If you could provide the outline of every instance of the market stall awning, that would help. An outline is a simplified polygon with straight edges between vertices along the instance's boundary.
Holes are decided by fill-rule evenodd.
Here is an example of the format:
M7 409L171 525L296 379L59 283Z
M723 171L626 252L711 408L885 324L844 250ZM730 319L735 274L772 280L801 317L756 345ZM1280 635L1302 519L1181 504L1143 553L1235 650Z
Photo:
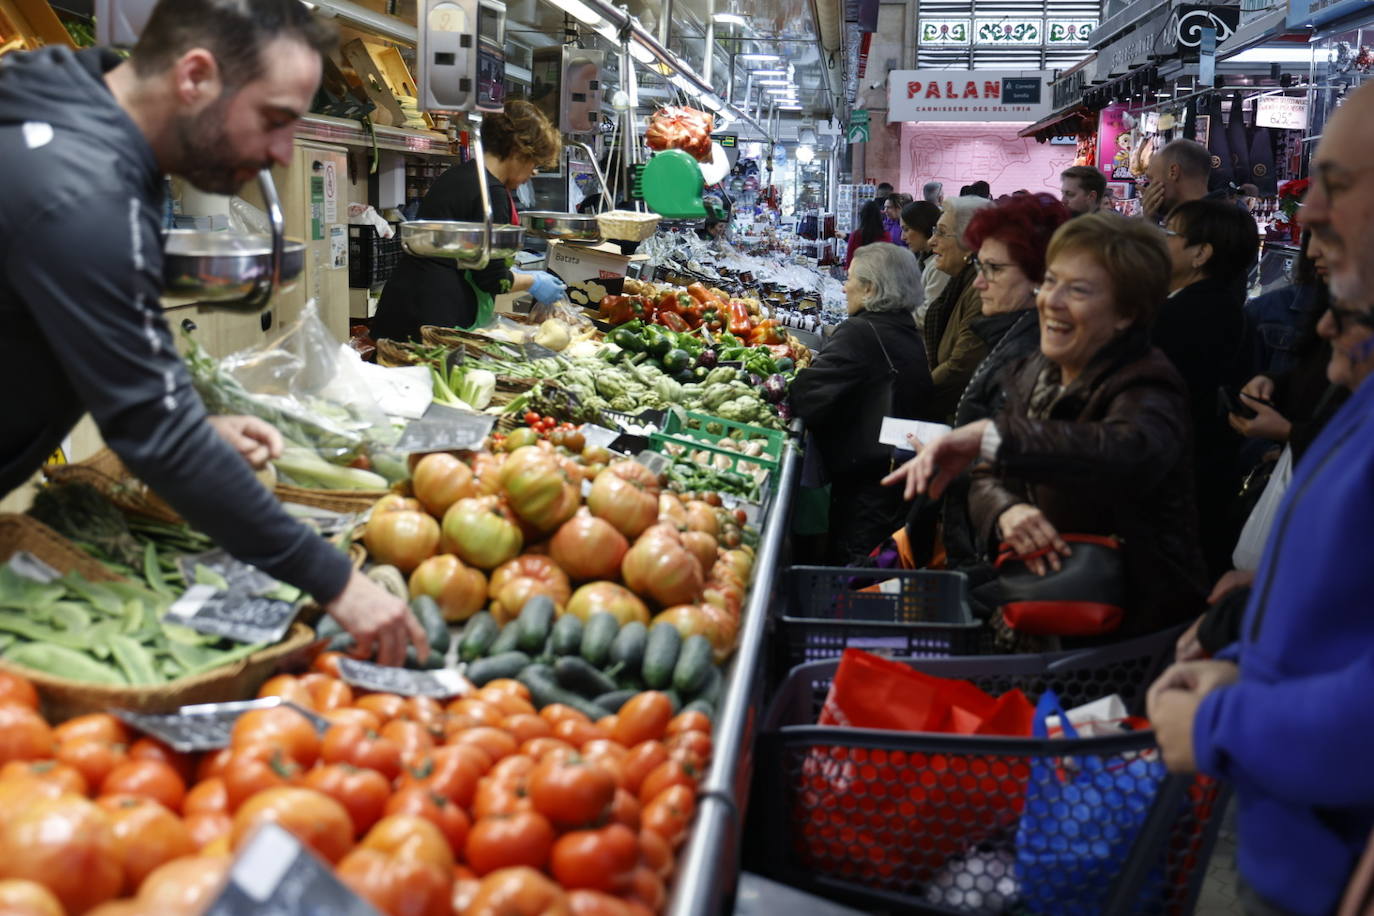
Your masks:
M1043 142L1057 136L1070 136L1079 134L1085 129L1095 131L1097 115L1095 111L1081 104L1077 104L1054 113L1018 131L1018 137L1033 137Z

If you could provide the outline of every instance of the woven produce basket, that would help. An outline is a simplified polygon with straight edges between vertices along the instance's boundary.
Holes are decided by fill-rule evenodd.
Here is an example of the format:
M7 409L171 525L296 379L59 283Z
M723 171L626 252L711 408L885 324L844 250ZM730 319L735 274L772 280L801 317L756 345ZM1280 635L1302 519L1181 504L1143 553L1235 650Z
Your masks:
M54 483L87 483L98 490L124 511L174 524L183 521L170 506L128 471L114 452L106 448L82 462L62 465L44 465L43 474ZM279 483L273 488L278 500L349 514L364 511L389 491L385 490L334 490L307 488Z
M106 447L89 458L77 463L44 465L42 471L48 480L58 484L85 483L98 490L117 506L126 512L174 524L181 522L180 517L165 501L128 471L116 453Z
M612 210L597 215L599 229L604 238L633 242L643 241L653 235L661 218L658 214L621 210Z
M418 359L406 346L389 339L375 340L377 364L384 367L402 367L418 364Z
M240 661L197 675L154 686L116 687L66 679L0 660L0 669L21 675L33 683L40 695L46 716L52 721L61 721L78 715L118 708L147 713L170 712L183 705L249 699L267 679L282 669L304 667L315 651L314 631L302 623L295 623L282 641ZM0 516L0 563L19 550L29 552L61 572L75 570L91 580L110 581L119 579L52 529L25 515L4 514Z

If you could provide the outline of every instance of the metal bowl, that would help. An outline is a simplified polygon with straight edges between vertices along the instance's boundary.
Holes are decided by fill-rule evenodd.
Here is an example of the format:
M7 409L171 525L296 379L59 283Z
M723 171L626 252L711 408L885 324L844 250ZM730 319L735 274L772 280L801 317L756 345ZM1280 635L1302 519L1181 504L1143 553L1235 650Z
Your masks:
M272 237L265 235L240 235L224 231L171 230L166 237L163 261L164 295L169 298L231 306L237 301L250 298L262 283L270 278L272 263ZM303 271L305 245L300 241L286 240L283 250L279 290L286 290Z
M410 254L421 257L452 259L458 261L460 266L477 264L480 260L483 241L486 230L484 224L452 221L409 221L401 224L400 231L403 248ZM523 241L524 228L512 225L497 225L492 227L491 260L513 258L520 249Z
M520 213L521 223L530 234L543 238L586 243L596 243L602 240L597 217L592 215L546 211L528 211Z

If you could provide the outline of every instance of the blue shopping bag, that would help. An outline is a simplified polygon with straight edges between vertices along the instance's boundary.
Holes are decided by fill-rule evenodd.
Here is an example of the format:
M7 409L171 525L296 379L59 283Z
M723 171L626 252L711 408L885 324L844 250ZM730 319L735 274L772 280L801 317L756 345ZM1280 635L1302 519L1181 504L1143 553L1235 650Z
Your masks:
M1055 757L1034 757L1030 762L1030 776L1016 838L1016 870L1023 907L1031 913L1058 916L1096 916L1102 912L1117 876L1122 869L1167 773L1157 753L1134 751L1108 755L1085 753ZM1038 704L1031 731L1036 738L1047 738L1046 717L1058 714L1066 739L1078 738L1053 691L1045 691ZM1143 896L1156 897L1162 892L1162 869L1156 869L1147 881Z

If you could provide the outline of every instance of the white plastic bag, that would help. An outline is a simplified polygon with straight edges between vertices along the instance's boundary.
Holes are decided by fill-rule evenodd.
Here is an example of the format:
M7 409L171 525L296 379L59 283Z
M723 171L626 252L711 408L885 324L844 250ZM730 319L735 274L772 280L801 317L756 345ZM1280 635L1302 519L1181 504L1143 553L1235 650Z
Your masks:
M1253 571L1257 569L1280 504L1292 477L1292 457L1291 446L1285 446L1269 478L1265 488L1245 523L1233 553L1233 565L1236 570Z

